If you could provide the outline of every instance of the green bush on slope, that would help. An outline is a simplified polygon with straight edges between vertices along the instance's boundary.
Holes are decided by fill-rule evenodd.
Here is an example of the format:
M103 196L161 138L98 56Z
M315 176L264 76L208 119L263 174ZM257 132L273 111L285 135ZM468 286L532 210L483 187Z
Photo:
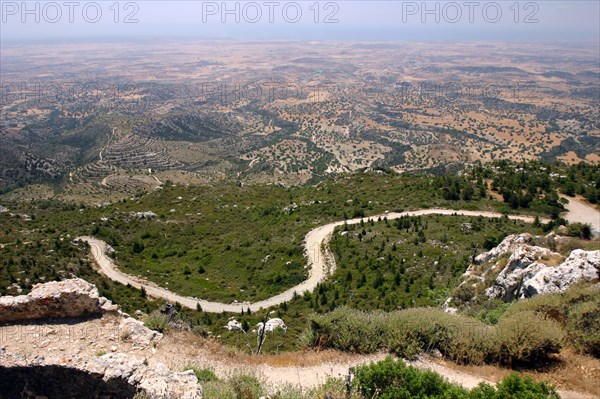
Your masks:
M556 399L560 398L553 387L543 382L539 383L534 382L530 377L521 377L515 373L508 376L495 388L484 383L469 391L463 388L445 381L441 375L431 371L421 371L413 367L405 365L401 360L395 361L388 357L387 359L378 363L361 366L354 369L355 379L353 384L364 398L370 398L375 397L383 399L510 399Z
M501 319L497 326L488 326L475 318L448 314L439 309L429 308L415 308L387 313L379 312L369 313L346 308L339 308L330 313L322 315L314 315L311 320L314 339L314 345L348 351L369 353L384 349L403 357L412 358L421 352L437 349L448 358L463 363L479 364L484 363L525 363L538 361L561 350L565 335L557 322L531 312L515 314Z

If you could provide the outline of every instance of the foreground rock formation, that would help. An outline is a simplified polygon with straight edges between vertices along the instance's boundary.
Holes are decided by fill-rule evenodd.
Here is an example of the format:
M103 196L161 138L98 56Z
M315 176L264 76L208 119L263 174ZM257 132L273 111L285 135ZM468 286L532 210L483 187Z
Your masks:
M202 398L202 391L192 370L182 372L171 372L162 362L150 365L121 353L112 353L93 358L81 358L76 356L46 357L39 356L33 359L28 359L8 353L0 348L0 396L10 398L26 397L63 398L132 398L138 393L150 398L170 398L193 399Z
M55 354L49 351L43 356L30 357L12 353L0 346L0 398L27 397L60 398L81 398L90 397L131 398L138 393L150 398L173 398L196 399L202 398L202 390L193 371L172 372L162 363L149 364L145 360L123 353L118 353L116 344L108 354L99 353L93 357L80 356L76 354ZM101 317L107 313L118 322L117 340L129 343L134 350L152 348L163 338L162 334L149 329L141 322L122 312L106 298L99 297L97 288L81 278L35 285L29 295L0 297L0 321L5 325L15 324L15 331L36 319L68 318L75 324L78 318L94 315ZM92 333L81 337L87 340L93 340ZM14 340L24 338L11 335Z
M51 282L34 285L30 293L26 295L14 296L0 296L0 322L4 322L45 318L81 317L100 314L104 311L117 309L104 298L99 297L97 288L83 279L76 278L58 282Z

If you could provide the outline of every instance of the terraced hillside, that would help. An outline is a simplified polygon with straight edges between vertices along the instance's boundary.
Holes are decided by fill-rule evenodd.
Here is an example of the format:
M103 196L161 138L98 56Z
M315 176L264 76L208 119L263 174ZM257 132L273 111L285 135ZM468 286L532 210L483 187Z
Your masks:
M209 181L234 178L246 183L259 182L293 185L320 180L329 175L379 167L405 171L440 171L450 165L506 159L560 161L570 164L600 162L600 118L597 49L583 45L576 48L545 44L511 44L509 53L501 43L440 45L435 43L336 43L289 43L223 43L224 50L215 53L213 43L176 43L172 47L182 55L177 62L149 43L140 45L120 58L100 60L82 53L82 66L87 56L102 70L111 71L105 79L130 80L120 85L99 85L98 92L56 98L32 96L30 91L2 96L0 134L3 167L0 179L0 191L31 183L50 182L57 188L70 184L72 178L92 192L103 178L115 173L139 175L150 169L176 176L183 172L199 176L196 180ZM7 48L12 79L29 80L38 61ZM47 64L47 85L53 84L52 78L62 76L59 65ZM89 80L88 71L74 66L68 76ZM149 65L160 65L169 74L158 77ZM215 59L198 61L191 55L205 52ZM107 164L90 165L100 160Z

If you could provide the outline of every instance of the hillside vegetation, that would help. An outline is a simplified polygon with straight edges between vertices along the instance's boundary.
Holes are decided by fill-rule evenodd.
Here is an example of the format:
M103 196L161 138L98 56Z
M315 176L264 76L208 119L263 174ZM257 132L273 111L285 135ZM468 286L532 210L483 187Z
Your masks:
M323 314L344 305L359 310L379 309L392 312L407 308L440 305L456 285L472 257L495 245L508 234L527 232L539 234L567 221L558 218L548 225L532 225L506 220L451 216L432 216L404 218L394 221L368 219L369 215L428 207L521 212L527 211L542 216L553 216L554 208L535 207L511 209L510 203L500 199L478 182L489 169L492 178L523 167L548 175L550 185L544 188L527 179L533 172L517 174L533 185L540 201L561 189L560 175L572 170L579 186L592 187L596 167L585 165L570 167L532 162L525 164L476 165L461 174L429 175L399 175L383 170L339 176L313 185L290 187L274 185L244 185L225 183L203 186L187 186L167 182L152 193L101 206L67 203L51 200L24 202L2 201L8 212L0 212L0 293L14 295L27 292L37 282L80 276L97 285L101 293L131 313L139 309L150 315L162 306L162 301L150 300L145 293L110 281L95 271L87 247L71 243L76 236L92 235L107 241L115 251L113 255L119 267L126 272L141 276L180 294L225 302L264 299L294 285L306 277L303 243L304 235L316 226L346 218L365 217L364 224L340 227L333 235L331 246L338 268L332 276L312 293L299 293L294 299L275 308L276 314L287 322L288 331L265 343L264 351L289 350L311 343L304 331L313 313ZM176 305L179 319L203 336L213 335L238 348L245 348L244 336L223 329L230 315L211 314L182 308ZM246 311L236 316L240 322L252 326L264 318L265 311L250 313ZM498 320L496 308L481 306L480 311ZM470 184L482 193L464 196L465 188ZM448 198L449 188L458 184L459 197ZM470 309L472 315L480 310Z

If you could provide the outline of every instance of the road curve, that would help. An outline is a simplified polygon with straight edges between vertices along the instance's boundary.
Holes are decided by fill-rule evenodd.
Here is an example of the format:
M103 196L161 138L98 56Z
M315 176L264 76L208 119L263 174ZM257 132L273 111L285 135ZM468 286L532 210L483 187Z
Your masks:
M99 267L99 271L112 280L125 284L129 284L138 289L144 288L148 296L165 299L170 302L177 302L186 307L193 309L200 305L203 311L212 313L231 312L239 312L243 309L249 308L253 311L278 305L293 298L294 293L301 294L306 291L313 291L319 283L335 270L335 261L327 249L327 245L335 228L346 224L358 224L362 220L376 219L386 217L391 220L406 216L417 216L437 214L442 215L478 216L489 218L497 218L505 216L496 212L442 209L424 209L399 213L388 213L362 218L357 218L344 221L333 222L313 229L305 237L305 253L309 270L309 278L298 285L270 298L253 303L236 303L228 304L203 300L179 295L159 286L152 282L129 275L119 270L112 259L106 254L107 244L102 240L88 236L84 236L77 238L90 244L92 255ZM519 215L508 215L510 219L533 223L535 217Z
M571 223L581 223L590 225L593 235L596 236L600 235L600 211L599 211L580 197L573 197L561 196L569 201L564 205L567 211L564 217Z

